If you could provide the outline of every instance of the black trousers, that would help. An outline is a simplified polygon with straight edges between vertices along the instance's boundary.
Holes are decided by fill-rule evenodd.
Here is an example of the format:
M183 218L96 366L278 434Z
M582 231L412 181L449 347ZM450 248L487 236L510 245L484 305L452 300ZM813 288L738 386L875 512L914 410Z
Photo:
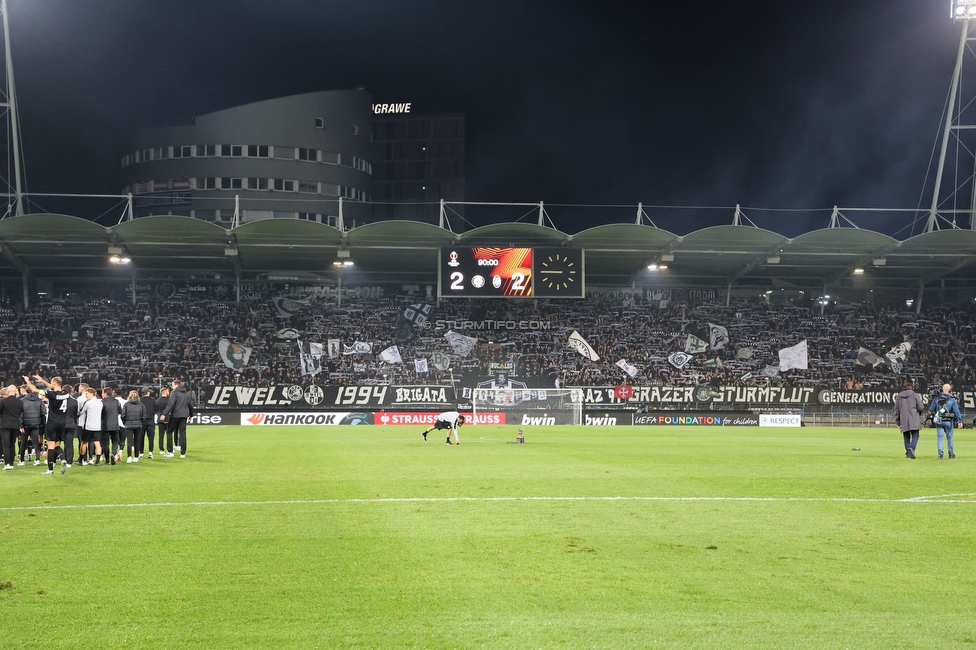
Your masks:
M19 457L22 462L25 456L25 452L28 447L28 442L32 443L34 451L38 458L40 454L40 425L25 425L23 432L20 433Z
M140 450L141 442L143 438L142 427L125 427L126 449L127 455L138 457L140 454Z
M186 453L186 433L187 417L179 418L174 417L168 420L167 427L168 436L172 438L175 445L180 447L182 455ZM172 447L170 447L169 451L172 451Z
M169 422L165 421L159 423L157 427L158 431L158 443L160 451L166 451L172 454L173 450L173 446L172 433L169 428ZM164 435L166 438L166 444L164 448Z
M152 453L155 436L155 426L152 420L143 420L142 427L142 435L140 435L139 450L138 449L140 455L147 451ZM162 451L162 447L160 444L160 451ZM148 446L145 445L148 441Z
M107 448L110 443L111 446L111 455L114 456L119 450L123 443L123 434L117 429L111 430L103 431L102 447L103 453L107 453Z
M73 464L74 460L75 430L74 428L67 429L66 427L64 435L64 443L63 450L65 457L65 459L69 465Z
M15 443L20 433L19 428L4 428L0 430L0 447L3 453L4 461L5 465L14 465L14 454Z

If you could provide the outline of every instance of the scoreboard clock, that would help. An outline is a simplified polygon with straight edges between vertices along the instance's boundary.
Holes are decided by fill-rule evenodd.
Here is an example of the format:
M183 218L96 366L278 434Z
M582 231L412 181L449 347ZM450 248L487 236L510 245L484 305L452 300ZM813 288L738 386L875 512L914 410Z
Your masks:
M534 278L537 297L557 297L582 298L584 294L583 265L583 250L578 248L536 248L534 252L535 273Z
M576 248L470 247L451 247L440 249L438 295L442 297L553 297L582 298L584 294L583 250Z

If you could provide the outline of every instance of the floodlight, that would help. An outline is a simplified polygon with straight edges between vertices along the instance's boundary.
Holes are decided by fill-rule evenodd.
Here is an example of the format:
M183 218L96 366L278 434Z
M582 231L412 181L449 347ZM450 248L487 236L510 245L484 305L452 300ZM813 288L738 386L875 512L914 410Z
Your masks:
M860 275L864 274L864 269L862 268L855 268L852 272L856 275Z
M953 19L960 20L968 20L976 18L976 0L952 0L951 5L951 14Z
M656 264L649 264L647 267L648 270L654 271L658 270L658 265Z

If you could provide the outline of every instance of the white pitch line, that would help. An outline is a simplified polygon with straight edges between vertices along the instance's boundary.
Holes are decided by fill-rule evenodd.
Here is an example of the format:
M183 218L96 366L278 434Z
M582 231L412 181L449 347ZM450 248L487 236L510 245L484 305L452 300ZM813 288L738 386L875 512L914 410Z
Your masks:
M930 502L928 501L942 502L946 500L956 501L958 499L951 499L951 497L966 497L971 498L976 497L976 493L957 493L953 494L947 494L928 496L920 496L903 500L909 502Z
M101 509L112 508L155 508L178 507L254 506L340 504L381 503L514 502L548 501L553 502L607 501L656 502L826 502L849 503L976 503L976 493L969 494L925 496L902 499L885 499L834 497L656 497L643 496L549 497L544 496L510 497L428 497L327 499L247 501L204 501L182 502L87 504L73 505L49 505L0 507L0 512L39 510ZM945 497L971 497L963 499Z

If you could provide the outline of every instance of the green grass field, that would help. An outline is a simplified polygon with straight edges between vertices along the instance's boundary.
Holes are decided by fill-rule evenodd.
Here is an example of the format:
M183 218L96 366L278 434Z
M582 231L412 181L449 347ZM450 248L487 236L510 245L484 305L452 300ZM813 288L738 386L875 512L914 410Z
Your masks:
M917 461L905 460L900 435L895 429L617 428L538 427L526 430L527 445L513 445L515 427L462 428L462 445L447 447L438 431L423 443L419 427L197 427L190 430L189 456L108 467L73 467L66 475L42 476L40 467L0 473L0 611L4 647L325 648L976 648L976 443L970 429L956 432L956 460L936 461L934 429L923 430Z

